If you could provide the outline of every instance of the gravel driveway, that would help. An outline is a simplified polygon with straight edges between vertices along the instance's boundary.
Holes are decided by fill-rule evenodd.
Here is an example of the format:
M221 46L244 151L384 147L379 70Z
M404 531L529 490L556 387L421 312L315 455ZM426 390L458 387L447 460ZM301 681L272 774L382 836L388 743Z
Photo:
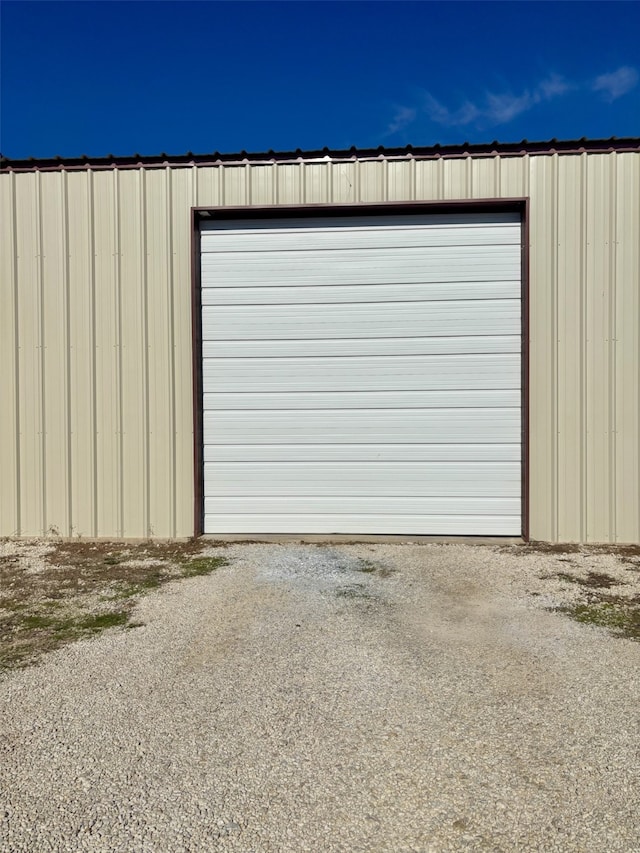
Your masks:
M575 594L564 578L567 557L513 547L421 544L316 545L234 545L219 550L230 562L211 576L179 581L141 600L135 615L144 627L112 631L49 654L41 665L0 678L0 848L4 851L315 851L626 851L640 851L640 644L548 610ZM571 554L571 570L605 572L640 593L640 568L603 553Z

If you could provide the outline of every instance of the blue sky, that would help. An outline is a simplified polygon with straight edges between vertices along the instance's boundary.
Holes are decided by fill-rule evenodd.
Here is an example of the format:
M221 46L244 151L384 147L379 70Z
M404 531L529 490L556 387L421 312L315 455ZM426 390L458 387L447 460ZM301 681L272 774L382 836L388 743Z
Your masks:
M636 2L402 2L338 2L318 0L207 2L111 2L28 2L1 2L2 71L0 149L7 157L204 152L224 152L359 147L503 141L640 136L640 3Z

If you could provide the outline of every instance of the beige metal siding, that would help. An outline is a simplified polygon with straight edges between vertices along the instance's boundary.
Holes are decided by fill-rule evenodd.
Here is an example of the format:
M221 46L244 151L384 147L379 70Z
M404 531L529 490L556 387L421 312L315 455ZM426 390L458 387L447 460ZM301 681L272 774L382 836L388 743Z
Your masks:
M0 332L0 534L6 535L187 536L193 532L190 206L326 203L530 197L530 533L533 538L554 541L640 542L640 155L633 153L318 162L205 167L1 174Z

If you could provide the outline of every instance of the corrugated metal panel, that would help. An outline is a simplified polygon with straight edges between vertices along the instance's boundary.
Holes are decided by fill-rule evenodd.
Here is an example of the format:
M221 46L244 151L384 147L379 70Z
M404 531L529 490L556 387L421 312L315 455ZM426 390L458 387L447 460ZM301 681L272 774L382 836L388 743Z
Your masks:
M0 274L0 499L0 534L15 535L21 531L20 457L19 378L18 296L17 263L17 232L15 175L6 175L0 183Z
M531 197L530 534L544 540L640 542L640 157L637 152L521 156L375 160L366 164L353 161L298 162L123 170L69 172L0 174L1 399L0 404L0 533L26 535L56 530L64 535L188 536L193 530L190 261L189 207L242 204Z

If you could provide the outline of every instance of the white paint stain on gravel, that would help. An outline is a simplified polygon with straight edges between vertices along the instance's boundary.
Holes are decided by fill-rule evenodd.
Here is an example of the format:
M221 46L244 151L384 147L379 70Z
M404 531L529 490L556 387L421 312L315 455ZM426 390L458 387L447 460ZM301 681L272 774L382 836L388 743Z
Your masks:
M4 676L0 682L0 849L8 851L315 851L572 851L640 851L640 646L543 609L576 594L552 576L566 568L558 555L522 554L516 549L446 545L235 545L221 550L231 563L211 576L174 583L142 601L135 615L146 627L109 633L53 653L38 667ZM607 555L575 555L573 567L610 571L638 592L640 574Z

